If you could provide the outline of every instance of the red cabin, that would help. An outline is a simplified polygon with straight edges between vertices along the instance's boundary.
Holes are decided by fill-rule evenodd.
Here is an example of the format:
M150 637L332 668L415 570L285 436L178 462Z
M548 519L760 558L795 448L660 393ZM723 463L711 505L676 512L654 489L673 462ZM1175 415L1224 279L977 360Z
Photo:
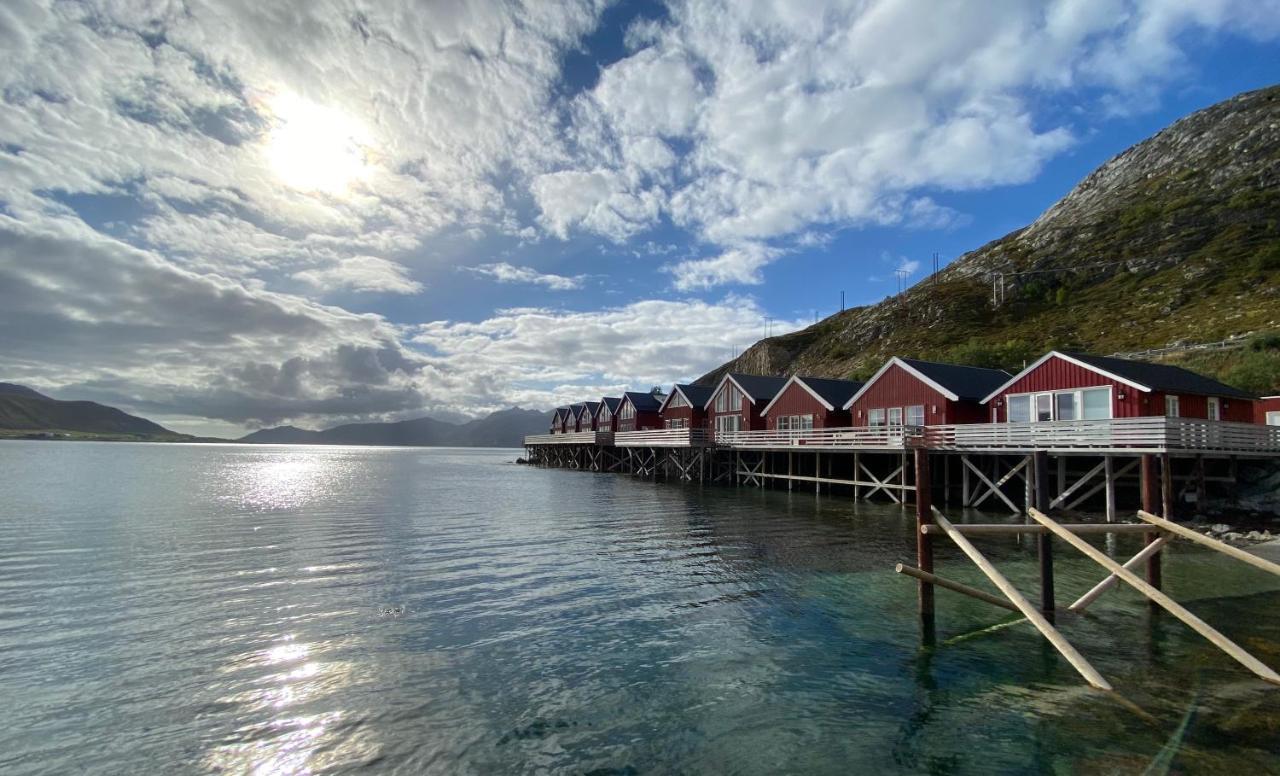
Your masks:
M1255 422L1267 425L1280 426L1280 396L1267 396L1261 398L1256 402L1255 413Z
M612 432L616 431L616 413L618 406L621 401L620 397L603 397L596 408L595 419L595 426L596 430L604 432Z
M565 417L569 411L569 407L558 407L553 413L551 420L550 434L560 434L565 433Z
M853 426L917 426L985 422L987 418L982 399L1009 379L1010 374L1002 370L939 363L893 357L843 405L851 413Z
M864 383L845 380L793 376L766 406L761 411L769 430L798 430L849 427L851 415L843 406L863 387Z
M1051 351L994 390L985 399L994 422L1037 422L1065 420L1163 416L1246 422L1254 422L1254 399L1249 394L1180 367L1085 354Z
M567 433L572 433L587 430L582 427L581 422L581 415L586 405L580 403L570 405L568 414L565 425Z
M659 410L663 428L672 429L698 429L705 428L707 424L705 407L712 395L712 388L688 384L676 384L663 402Z
M765 405L774 398L787 382L785 378L738 374L726 374L715 389L705 405L708 426L718 432L729 432L766 429L766 422L761 413Z
M599 406L598 402L589 401L583 403L582 408L579 412L578 425L580 431L593 431L597 430L597 413Z
M662 396L649 393L635 392L624 392L617 411L616 431L623 432L651 430L661 428L662 424L659 412Z

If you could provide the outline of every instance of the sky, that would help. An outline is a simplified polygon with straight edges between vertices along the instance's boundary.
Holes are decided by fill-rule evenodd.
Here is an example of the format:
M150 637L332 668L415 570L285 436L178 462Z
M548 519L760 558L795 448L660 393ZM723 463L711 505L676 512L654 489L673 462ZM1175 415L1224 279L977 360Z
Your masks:
M344 422L431 416L457 420L512 406L537 408L696 378L765 335L792 331L840 308L879 301L932 269L1030 222L1100 163L1193 110L1280 80L1280 0L1068 0L977 2L922 0L667 2L356 2L332 0L91 2L7 0L0 5L0 377L67 399L92 399L135 411L181 432L230 436L283 422L318 429Z

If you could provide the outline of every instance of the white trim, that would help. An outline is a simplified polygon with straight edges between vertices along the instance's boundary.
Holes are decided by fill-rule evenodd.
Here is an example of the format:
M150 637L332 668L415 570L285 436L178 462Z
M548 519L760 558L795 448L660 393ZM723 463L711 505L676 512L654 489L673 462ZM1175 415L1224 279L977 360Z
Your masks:
M681 389L680 384L673 384L673 389L664 399L658 411L660 413L666 410L668 402L678 393L684 398L688 406L693 410L696 406L685 392Z
M1051 358L1056 356L1067 362L1075 365L1118 382L1123 383L1143 392L1151 392L1152 388L1114 374L1057 351L1050 351L1017 374L979 402L985 404L1003 392Z
M760 412L760 416L765 416L773 405L793 383L798 384L823 406L829 411L834 411L835 407L829 403L804 382L803 378L793 375L775 395L765 407Z
M1075 408L1078 416L1072 421L1093 420L1112 420L1116 419L1114 386L1104 385L1073 388L1064 388L1040 391L1031 391L1006 394L1004 398L1004 423L1022 423L1055 422L1059 421L1057 399L1058 395L1069 394L1075 396ZM1108 418L1084 419L1084 393L1090 391L1107 391L1107 405ZM1013 421L1009 419L1009 405L1012 398L1028 397L1029 401L1029 413L1027 421ZM1040 396L1050 396L1050 421L1039 421L1037 415L1036 398ZM991 405L994 412L996 405Z
M958 395L923 374L895 355L879 369L845 404L842 409L849 410L858 399L891 367L896 364L906 372L952 401L959 401Z
M709 410L712 406L718 393L721 391L726 381L732 382L747 400L754 406L755 400L737 381L733 379L731 374L726 373L703 407L704 410ZM740 408L737 412L741 412Z

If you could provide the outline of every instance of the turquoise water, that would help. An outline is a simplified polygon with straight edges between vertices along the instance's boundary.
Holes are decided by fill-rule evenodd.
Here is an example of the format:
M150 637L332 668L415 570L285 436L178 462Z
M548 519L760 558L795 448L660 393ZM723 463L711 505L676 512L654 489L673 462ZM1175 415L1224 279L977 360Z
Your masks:
M1002 610L939 591L939 647L920 649L913 583L892 573L893 563L914 559L911 515L895 507L802 493L648 484L620 476L514 466L517 451L3 442L0 453L0 772L415 773L1143 773L1263 773L1280 771L1280 696L1165 614L1154 617L1130 590L1108 593L1090 617L1063 620L1063 631L1118 689L1115 696L1093 691L1025 624L975 633L1011 618ZM1273 666L1280 666L1280 584L1257 572L1180 545L1165 563L1166 589ZM1034 592L1034 546L1005 537L979 543L1028 594ZM1089 588L1101 574L1059 546L1058 586L1063 599ZM940 545L938 572L986 588L963 556ZM1132 539L1108 547L1119 557L1137 551Z

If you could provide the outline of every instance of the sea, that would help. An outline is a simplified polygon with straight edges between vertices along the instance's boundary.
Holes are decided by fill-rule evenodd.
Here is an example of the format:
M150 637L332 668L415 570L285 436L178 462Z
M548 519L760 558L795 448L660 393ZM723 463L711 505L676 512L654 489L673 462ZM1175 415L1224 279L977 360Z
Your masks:
M911 509L826 495L731 486L656 484L620 475L517 466L518 450L0 441L0 773L814 774L1259 774L1280 772L1280 689L1266 684L1128 588L1109 591L1086 615L1060 617L1061 630L1117 689L1093 691L1029 625L1001 608L939 590L936 643L922 645L915 582L893 571L915 556ZM1164 563L1165 590L1273 667L1280 667L1280 580L1192 545L1174 544ZM1032 598L1036 589L1036 543L1004 535L977 543ZM1106 575L1094 563L1059 544L1056 586L1064 604ZM985 589L991 586L957 549L940 542L937 573ZM1138 551L1137 537L1090 539L1118 559ZM990 522L1014 518L945 508L955 521Z

